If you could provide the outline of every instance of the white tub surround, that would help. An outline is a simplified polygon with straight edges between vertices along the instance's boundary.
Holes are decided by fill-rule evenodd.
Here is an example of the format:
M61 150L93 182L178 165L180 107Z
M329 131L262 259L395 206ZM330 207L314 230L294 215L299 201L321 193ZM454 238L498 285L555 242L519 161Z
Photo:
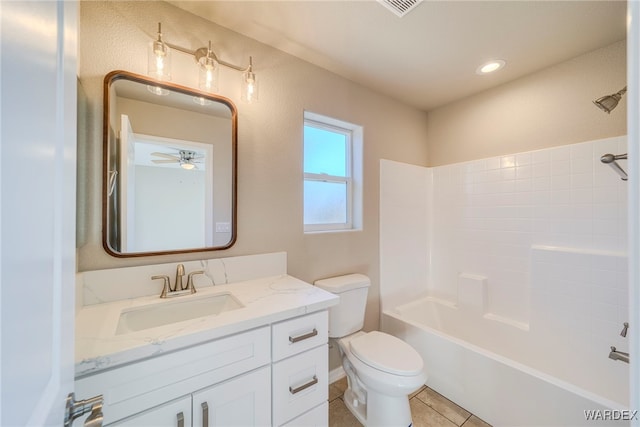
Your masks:
M430 386L493 424L536 424L535 420L561 420L565 416L548 408L547 415L526 414L531 402L541 402L553 393L536 385L541 377L569 392L610 408L627 408L629 396L629 365L608 358L611 345L623 352L629 351L629 339L619 336L624 322L628 322L627 183L599 160L602 154L627 152L626 137L618 137L431 168L381 161L380 206L380 290L382 310L382 330L402 336L405 327L417 341L411 341L425 360ZM478 370L492 358L506 361L509 370L495 369L503 373L516 371L538 378L534 381L509 377L503 384L531 384L531 389L521 394L500 394L498 385L488 394L474 386L480 379L453 372L455 365L446 358L456 361L462 372L467 359L478 359ZM497 400L511 398L510 407L522 415L507 421L497 413L487 412L483 395ZM474 347L473 355L455 352L460 348ZM572 422L586 421L581 411ZM429 344L420 347L418 336Z
M320 425L327 423L328 363L328 308L338 303L338 297L286 274L286 254L270 254L205 262L206 276L223 285L196 286L197 292L191 295L160 299L160 288L154 295L87 305L78 310L76 318L76 391L84 395L105 394L105 422L121 425L173 425L178 417L186 425L200 425L208 417L210 425L242 425L249 423L280 425L303 422ZM235 308L216 314L130 332L117 328L123 311L198 300L227 293L233 296ZM168 267L177 268L175 264L81 273L87 296L104 300L127 292L118 283L138 287L149 286L147 274L169 274ZM201 263L184 263L186 272L203 269ZM107 284L117 278L123 282L115 281L113 291ZM271 274L266 277L251 277L263 273ZM143 282L136 284L134 277Z

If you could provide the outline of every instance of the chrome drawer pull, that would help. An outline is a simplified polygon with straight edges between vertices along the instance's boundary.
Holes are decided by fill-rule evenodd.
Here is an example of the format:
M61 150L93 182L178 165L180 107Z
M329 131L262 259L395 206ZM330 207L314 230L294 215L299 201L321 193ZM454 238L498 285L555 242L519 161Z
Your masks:
M208 427L209 425L209 410L207 402L203 402L201 405L202 409L202 415L203 421L202 423L203 427Z
M184 427L184 416L183 412L179 412L177 415L177 427Z
M290 385L289 390L291 394L295 394L304 390L318 383L318 380L316 375L314 375L312 380L307 383L300 386L294 389L293 390L291 386Z
M315 327L312 331L306 334L295 337L293 337L289 336L289 340L291 343L295 343L318 335L318 331Z

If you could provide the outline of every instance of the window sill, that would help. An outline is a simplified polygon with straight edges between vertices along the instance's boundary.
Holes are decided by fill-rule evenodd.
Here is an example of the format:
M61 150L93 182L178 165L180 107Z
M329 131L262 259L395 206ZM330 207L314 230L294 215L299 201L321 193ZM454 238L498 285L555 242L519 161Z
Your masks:
M304 231L304 235L310 234L308 235L317 234L340 233L346 233L361 232L364 230L361 228L354 228L350 229L346 229L324 230L314 230Z

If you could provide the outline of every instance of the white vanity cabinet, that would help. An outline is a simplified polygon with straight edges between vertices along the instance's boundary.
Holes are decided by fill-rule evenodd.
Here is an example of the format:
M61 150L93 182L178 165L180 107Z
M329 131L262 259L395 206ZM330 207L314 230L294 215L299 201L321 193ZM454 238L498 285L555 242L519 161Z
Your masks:
M78 396L104 394L104 425L123 426L173 426L180 427L297 425L324 426L328 424L328 313L325 309L170 352L84 376L76 379L75 391Z
M165 403L158 407L153 408L111 424L111 426L125 427L139 427L143 426L166 427L184 427L191 426L191 409L192 407L191 396L187 396L176 400Z
M325 310L277 323L272 326L272 354L273 426L285 425L326 426L328 422L327 400L328 396L328 312Z
M252 372L181 398L142 412L108 425L122 427L139 427L143 426L164 427L257 426L268 426L271 421L271 394L270 367L267 366Z
M151 358L76 379L75 392L79 395L104 395L104 425L121 421L123 425L165 425L178 426L177 415L182 411L184 418L184 427L192 426L191 395L209 389L212 394L219 393L213 388L235 390L259 380L263 382L250 391L255 401L271 401L270 386L270 327L266 326ZM179 405L170 410L166 407L188 401L188 411ZM236 393L238 407L249 401ZM245 405L242 410L246 412L255 411L251 405ZM270 408L266 415L270 418ZM264 410L260 417L265 418Z

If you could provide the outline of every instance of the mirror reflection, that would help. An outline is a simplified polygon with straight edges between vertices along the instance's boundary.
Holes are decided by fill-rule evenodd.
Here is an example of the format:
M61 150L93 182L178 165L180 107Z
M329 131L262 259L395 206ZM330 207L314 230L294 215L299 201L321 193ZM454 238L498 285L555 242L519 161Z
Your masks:
M161 83L129 72L117 71L109 74L105 79L103 238L105 249L114 256L135 256L222 249L230 247L235 242L236 156L237 115L235 107L228 99L206 94L173 84Z

